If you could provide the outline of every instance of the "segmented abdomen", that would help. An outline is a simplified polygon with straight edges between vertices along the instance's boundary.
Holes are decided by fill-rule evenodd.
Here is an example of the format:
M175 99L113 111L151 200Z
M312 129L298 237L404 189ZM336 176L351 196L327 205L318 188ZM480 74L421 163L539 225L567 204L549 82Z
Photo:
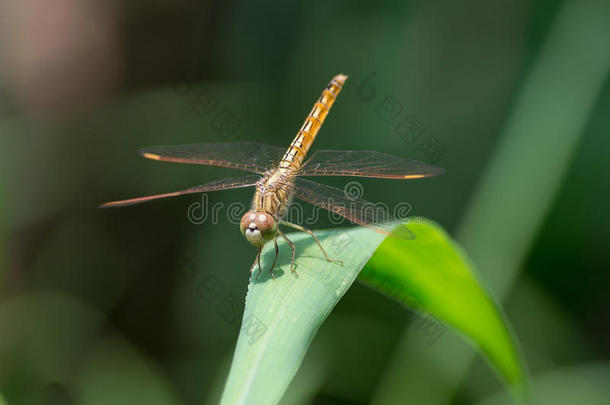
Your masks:
M297 170L301 167L306 155L326 117L335 100L348 77L340 73L334 77L323 91L322 94L316 102L301 128L292 142L279 164L279 168Z

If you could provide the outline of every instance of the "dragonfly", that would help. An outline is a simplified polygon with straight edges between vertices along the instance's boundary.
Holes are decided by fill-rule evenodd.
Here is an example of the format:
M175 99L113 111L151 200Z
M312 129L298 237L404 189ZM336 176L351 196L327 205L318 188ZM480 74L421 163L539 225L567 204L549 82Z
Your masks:
M99 207L122 207L173 196L249 187L256 187L250 210L241 217L240 228L242 234L250 244L257 248L257 253L250 269L251 276L258 262L257 279L261 272L260 258L263 247L272 240L275 250L275 258L269 271L272 278L279 254L278 237L283 238L292 250L290 271L296 276L295 264L296 246L279 227L281 226L292 228L309 234L319 247L327 261L342 264L342 260L330 258L320 241L311 230L285 219L288 208L294 197L343 217L355 224L368 227L385 234L405 239L413 238L413 234L388 232L380 226L380 222L389 220L390 216L377 209L371 209L372 204L357 196L349 195L342 190L303 178L313 176L339 176L393 179L415 179L440 175L445 172L442 168L421 162L374 151L334 150L317 150L305 161L306 156L348 76L338 73L326 86L288 148L247 141L147 147L139 150L141 156L152 160L224 167L253 173L242 177L218 180L178 191L104 203Z

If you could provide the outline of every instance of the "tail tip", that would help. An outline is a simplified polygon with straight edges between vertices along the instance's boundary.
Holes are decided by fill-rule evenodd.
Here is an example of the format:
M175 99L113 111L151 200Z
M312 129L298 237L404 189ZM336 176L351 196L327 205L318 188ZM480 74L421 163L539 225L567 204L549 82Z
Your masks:
M349 77L350 76L346 75L339 73L341 74L337 74L333 79L341 83L344 83Z

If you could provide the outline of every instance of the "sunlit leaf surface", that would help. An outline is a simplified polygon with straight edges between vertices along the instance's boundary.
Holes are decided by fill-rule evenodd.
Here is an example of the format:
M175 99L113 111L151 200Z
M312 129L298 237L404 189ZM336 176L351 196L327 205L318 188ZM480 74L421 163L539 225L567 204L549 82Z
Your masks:
M436 327L445 328L441 321L452 325L475 343L513 387L521 386L523 378L515 346L501 315L496 306L476 280L467 261L459 249L438 226L428 221L419 219L409 227L418 235L416 240L402 240L390 237L383 241L384 235L362 228L317 232L330 255L344 260L344 266L326 262L310 236L303 234L288 235L296 244L298 249L297 266L299 278L295 278L289 271L290 253L288 246L282 244L276 280L271 279L267 271L273 261L273 248L269 245L264 251L262 259L263 272L258 281L254 280L249 287L241 330L230 373L222 398L222 404L240 404L244 403L273 404L278 402L300 365L308 347L320 326L366 264L366 268L360 277L362 281L399 300L417 311L426 310L438 319Z
M316 233L330 256L342 259L345 264L328 263L311 237L302 233L288 234L289 238L296 244L298 254L297 265L298 279L290 273L290 249L284 242L280 246L279 269L274 270L278 277L271 279L267 271L273 262L274 248L268 245L263 252L261 263L264 270L258 281L254 280L249 287L242 326L229 377L223 395L221 404L270 404L277 403L298 369L313 337L334 306L351 285L385 235L360 227L347 230L335 230Z

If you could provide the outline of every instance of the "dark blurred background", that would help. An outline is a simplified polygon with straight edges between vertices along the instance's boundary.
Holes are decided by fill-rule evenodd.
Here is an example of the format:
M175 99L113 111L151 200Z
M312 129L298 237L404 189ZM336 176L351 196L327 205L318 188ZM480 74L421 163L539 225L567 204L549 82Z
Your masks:
M135 153L140 146L247 140L287 146L327 82L339 72L350 76L313 148L331 149L372 149L437 164L448 170L444 177L402 183L363 179L364 198L393 205L407 201L415 213L437 221L462 243L478 267L481 280L502 304L523 346L537 403L609 403L610 360L609 263L608 254L610 190L610 88L607 77L610 60L610 4L602 0L568 1L318 1L283 3L272 1L202 1L3 0L0 4L0 399L12 404L214 404L219 398L237 338L248 280L248 270L255 253L226 212L230 202L249 203L251 189L208 193L207 204L219 207L219 218L196 224L187 218L187 207L203 198L193 195L123 209L101 210L95 207L105 201L176 190L239 173L227 169L146 161ZM283 402L287 404L504 404L502 384L474 350L450 331L432 345L411 329L412 315L376 293L356 283L325 322ZM331 178L325 183L341 187L347 181ZM333 226L323 218L313 229Z

